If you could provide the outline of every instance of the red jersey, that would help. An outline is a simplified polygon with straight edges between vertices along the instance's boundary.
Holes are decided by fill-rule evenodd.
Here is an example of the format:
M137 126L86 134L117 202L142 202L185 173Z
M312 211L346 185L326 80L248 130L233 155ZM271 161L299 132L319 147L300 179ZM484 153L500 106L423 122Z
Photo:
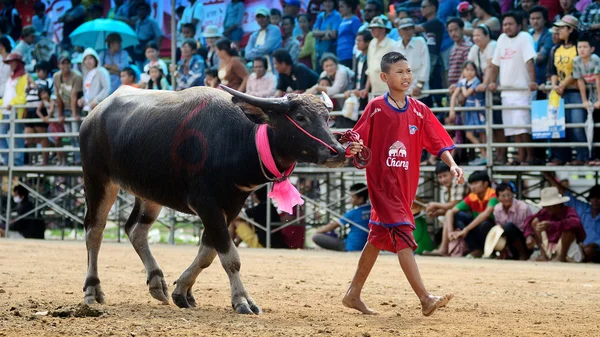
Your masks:
M366 172L369 194L372 203L371 224L380 225L391 227L407 225L414 228L414 219L411 211L411 207L418 187L421 155L423 147L429 152L439 157L444 151L455 149L452 139L428 107L419 101L407 96L404 109L398 109L390 104L387 93L370 101L354 129L360 136L364 143L372 152L372 161Z

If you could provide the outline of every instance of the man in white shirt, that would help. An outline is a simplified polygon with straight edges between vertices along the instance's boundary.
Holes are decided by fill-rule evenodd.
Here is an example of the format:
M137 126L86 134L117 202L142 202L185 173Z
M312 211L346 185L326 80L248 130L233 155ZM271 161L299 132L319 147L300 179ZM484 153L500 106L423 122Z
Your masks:
M538 87L535 77L534 59L536 55L532 36L522 31L522 21L520 15L515 12L506 12L503 17L503 34L499 37L492 61L491 72L487 86L491 91L495 91L498 72L500 72L500 86L523 89L528 87L529 91L501 91L502 105L507 106L530 106L534 94ZM503 124L506 125L505 136L515 136L515 143L531 142L530 128L510 128L511 125L531 124L531 114L530 109L519 109L517 110L503 110L502 115ZM534 161L532 148L519 147L518 162L523 165Z
M421 90L429 90L430 64L429 53L427 44L424 38L419 36L414 36L415 30L415 26L414 21L410 18L403 18L398 23L398 29L401 39L395 44L395 50L406 56L413 73L413 78L409 90L409 92L412 97L423 101L424 98L428 97L428 94L421 94Z
M204 13L203 2L199 0L189 0L190 5L184 9L183 15L181 20L182 24L189 23L193 23L196 27L196 32L195 39L198 41L202 41L202 37Z
M395 45L395 41L391 40L386 34L391 30L388 20L380 16L373 18L369 26L373 37L369 45L367 58L368 62L367 76L368 76L367 84L365 88L361 93L361 98L366 93L370 92L375 95L381 95L387 92L388 90L387 84L382 81L380 77L381 71L380 65L382 57L389 52L394 51Z

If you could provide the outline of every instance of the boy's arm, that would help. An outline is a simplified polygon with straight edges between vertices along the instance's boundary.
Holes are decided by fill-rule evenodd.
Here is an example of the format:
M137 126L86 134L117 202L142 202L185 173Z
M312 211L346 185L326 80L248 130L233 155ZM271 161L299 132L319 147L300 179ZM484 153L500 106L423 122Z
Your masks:
M445 213L445 218L444 218L446 222L449 233L450 232L454 231L454 218L456 214L460 211L458 207L456 206L455 206L449 210Z
M457 183L460 184L464 184L464 174L463 170L459 167L458 166L454 160L450 152L451 151L445 151L441 154L440 159L441 159L450 167L450 171L457 179Z
M586 109L586 111L589 107L590 102L588 101L587 96L586 90L586 86L585 82L583 78L579 78L578 80L577 78L577 85L580 92L581 97L583 104Z
M330 232L336 229L339 225L339 223L335 221L331 221L330 223L317 229L316 233L325 233Z

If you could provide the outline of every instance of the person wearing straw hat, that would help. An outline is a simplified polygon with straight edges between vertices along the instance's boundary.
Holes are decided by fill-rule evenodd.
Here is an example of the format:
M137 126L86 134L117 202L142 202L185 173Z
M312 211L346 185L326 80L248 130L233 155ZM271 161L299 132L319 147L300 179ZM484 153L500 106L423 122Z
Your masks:
M205 27L203 35L204 38L208 47L208 53L206 59L207 68L219 68L220 60L217 53L216 48L216 41L223 36L219 32L219 28L214 25L209 25ZM238 43L234 40L231 41L235 44Z
M9 79L5 86L5 90L2 99L0 99L0 105L4 110L0 115L0 119L7 119L10 115L13 106L18 105L22 105L26 103L27 74L24 67L24 63L20 54L12 51L2 62L9 65L11 70L11 74ZM14 166L20 166L24 164L24 152L14 152ZM18 122L12 132L21 135L24 131L24 124ZM14 138L15 148L23 148L25 144L24 138ZM21 119L25 117L25 108L17 108L17 114L13 117L16 119ZM8 149L9 146L7 137L0 139L0 149ZM0 134L8 134L8 130L11 124L0 124ZM5 165L9 165L8 158L8 153L3 153L2 158Z
M567 254L571 246L574 242L578 243L584 241L586 235L578 215L574 208L565 205L571 198L560 194L557 187L548 187L541 190L541 200L538 205L543 208L538 213L527 218L525 225L525 235L527 242L529 248L533 248L533 242L540 248L541 255L536 259L539 261L548 261L551 256L553 261L567 262ZM542 244L547 236L548 244Z
M274 51L282 47L282 36L279 27L271 24L269 20L270 12L267 8L261 7L256 10L255 15L256 21L260 28L259 30L252 33L245 48L245 56L247 61L251 61L258 57L262 56L266 57L271 65L272 63L272 58L271 56Z
M494 219L497 225L491 229L486 238L483 257L489 257L495 251L503 252L506 247L509 254L500 254L501 258L524 260L528 259L532 252L527 248L525 238L523 234L526 219L533 214L531 208L523 201L515 199L512 187L506 183L501 183L496 186L496 191L500 203L494 206Z
M381 72L380 64L384 55L394 50L395 46L395 41L391 40L387 35L391 29L391 25L388 25L388 20L382 15L372 19L369 26L373 38L369 44L367 58L370 66L368 68L366 73L368 77L365 89L368 92L378 95L384 94L388 89L386 83L381 80L380 76Z

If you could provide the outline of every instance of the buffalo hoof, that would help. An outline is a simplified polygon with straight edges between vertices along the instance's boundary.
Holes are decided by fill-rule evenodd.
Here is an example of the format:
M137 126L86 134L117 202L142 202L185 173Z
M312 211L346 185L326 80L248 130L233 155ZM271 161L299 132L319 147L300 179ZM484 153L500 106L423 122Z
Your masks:
M239 303L233 307L236 313L241 314L255 314L247 303Z
M186 296L185 296L178 294L173 293L172 296L171 295L174 304L181 308L190 308L192 307L188 301Z
M187 292L186 298L188 303L190 306L191 307L196 307L196 301L193 295L192 296L192 291L190 288Z
M88 286L85 288L84 303L88 305L99 304L104 304L105 302L105 297L103 292L99 284L95 286Z
M250 306L250 308L254 314L259 315L263 313L263 312L259 306L253 303L251 303Z
M164 304L169 304L169 300L168 287L166 282L161 272L160 276L157 274L155 275L147 281L149 287L149 291L152 297L160 301Z

